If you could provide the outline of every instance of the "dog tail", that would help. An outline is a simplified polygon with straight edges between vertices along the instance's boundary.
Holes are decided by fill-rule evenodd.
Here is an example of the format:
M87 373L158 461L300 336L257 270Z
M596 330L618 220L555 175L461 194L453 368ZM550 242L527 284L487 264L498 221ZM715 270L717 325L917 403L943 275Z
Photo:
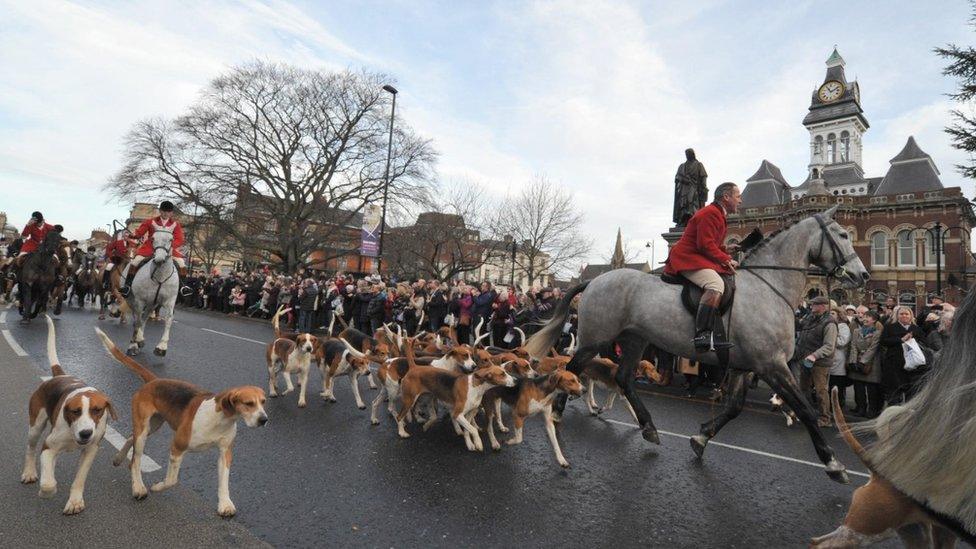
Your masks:
M849 425L846 421L841 407L839 403L838 392L838 387L833 387L831 394L831 400L834 419L839 432L845 441L862 462L866 463L865 456L865 449L852 433Z
M56 376L65 375L65 371L61 367L56 348L56 340L55 327L53 321L49 315L45 314L45 316L48 328L47 345L47 353L52 376Z
M554 346L562 333L563 327L570 313L570 305L574 297L584 291L589 282L587 281L569 290L558 304L551 318L545 326L526 340L523 347L532 358L541 358L546 356L548 349Z
M280 316L286 313L292 309L285 306L281 304L272 319L272 323L274 331L275 337L277 338L281 337L281 333L280 329L279 320Z
M107 335L100 329L96 326L95 331L108 353L119 362L135 372L144 382L149 382L157 378L155 374L147 369L143 366L129 357L117 347Z
M413 369L416 365L414 344L415 338L410 338L406 338L406 339L403 351L408 363L408 369Z

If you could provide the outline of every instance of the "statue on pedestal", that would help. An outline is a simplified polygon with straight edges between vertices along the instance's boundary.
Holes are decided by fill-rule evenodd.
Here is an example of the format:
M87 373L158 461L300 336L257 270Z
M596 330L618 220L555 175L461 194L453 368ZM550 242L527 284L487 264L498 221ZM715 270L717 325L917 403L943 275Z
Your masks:
M693 149L689 148L685 151L686 161L679 166L675 178L675 189L673 215L673 220L677 228L682 228L686 225L688 220L695 212L706 204L708 191L706 186L707 174L702 163L697 160Z

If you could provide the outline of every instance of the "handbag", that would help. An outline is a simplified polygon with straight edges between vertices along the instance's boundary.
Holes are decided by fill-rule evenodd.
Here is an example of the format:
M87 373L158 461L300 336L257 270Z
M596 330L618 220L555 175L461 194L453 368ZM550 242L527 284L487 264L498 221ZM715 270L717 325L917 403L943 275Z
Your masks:
M913 338L907 341L902 343L903 352L905 361L904 368L905 370L910 372L914 371L920 367L925 366L926 362L924 354L916 340Z

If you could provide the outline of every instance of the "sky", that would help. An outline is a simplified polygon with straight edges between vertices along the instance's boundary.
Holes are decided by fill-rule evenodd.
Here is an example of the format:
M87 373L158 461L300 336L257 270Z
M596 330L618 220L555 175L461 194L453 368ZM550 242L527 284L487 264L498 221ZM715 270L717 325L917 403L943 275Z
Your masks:
M811 92L824 80L825 62L835 45L846 61L846 76L860 83L862 105L871 126L863 141L865 175L881 177L910 134L933 157L945 186L961 186L966 196L974 196L973 183L959 176L953 166L966 160L945 135L955 82L941 74L944 63L931 49L952 42L965 46L976 42L968 3L961 1L687 1L615 2L584 1L432 2L413 0L327 2L260 0L225 2L88 2L0 0L0 207L20 229L35 208L66 228L66 237L85 239L92 229L127 217L129 205L116 203L101 187L120 167L123 135L140 119L181 115L210 80L236 64L259 59L326 71L363 68L392 75L399 91L397 113L438 149L437 177L440 182L475 182L500 200L543 175L573 195L585 218L584 232L593 240L592 263L610 257L618 227L634 259L651 261L651 240L659 263L667 247L659 235L670 228L674 172L692 146L708 171L710 188L723 181L745 182L765 158L780 167L792 186L803 182L809 160L808 135L801 122L809 107Z

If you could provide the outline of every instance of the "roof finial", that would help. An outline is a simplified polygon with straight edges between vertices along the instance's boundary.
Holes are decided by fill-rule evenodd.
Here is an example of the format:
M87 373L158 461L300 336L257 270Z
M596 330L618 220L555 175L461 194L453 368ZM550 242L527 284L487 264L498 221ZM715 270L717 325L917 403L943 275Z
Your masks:
M837 45L835 43L832 53L827 60L826 64L828 68L836 66L844 66L845 62L839 53L837 49Z

